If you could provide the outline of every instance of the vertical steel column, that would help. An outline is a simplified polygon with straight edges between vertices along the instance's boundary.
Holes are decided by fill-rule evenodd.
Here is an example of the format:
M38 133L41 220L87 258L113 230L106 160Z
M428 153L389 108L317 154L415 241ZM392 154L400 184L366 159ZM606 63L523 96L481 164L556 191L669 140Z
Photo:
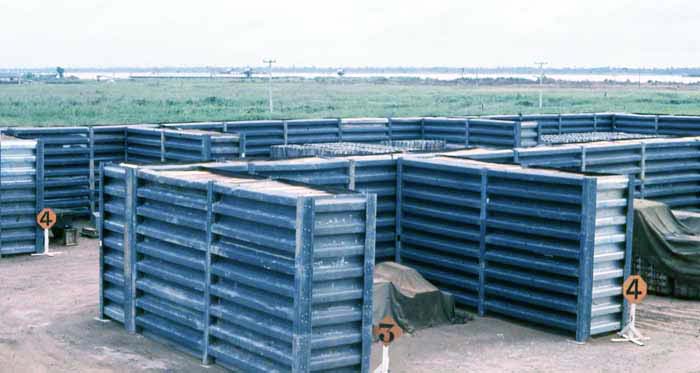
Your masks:
M213 238L212 232L213 218L213 203L214 205L213 181L209 181L207 184L207 206L206 229L206 239L207 245L205 255L205 277L204 300L204 314L203 327L204 331L202 351L202 363L206 365L212 364L213 360L209 355L210 333L211 318L210 313L211 295L211 285L212 281L211 268L211 249Z
M562 133L562 119L561 114L558 114L558 132L560 136Z
M393 121L391 117L387 117L388 129L388 137L391 142L393 139Z
M94 128L89 126L88 130L89 144L89 184L90 194L89 198L90 208L90 214L91 212L90 220L94 223L95 203L95 163Z
M45 197L45 186L44 181L45 173L44 144L41 139L36 139L35 159L35 184L35 193L36 213L38 214L45 206L44 195ZM43 230L37 225L35 230L36 240L36 253L44 253L44 237Z
M513 142L513 146L516 147L521 147L522 145L521 137L522 131L522 122L514 122L513 131L513 137L514 135Z
M465 147L469 147L470 145L470 122L468 118L465 121Z
M136 194L137 186L136 169L132 167L125 167L125 174L126 189L125 200L124 244L123 246L124 256L123 260L124 270L124 324L127 330L131 333L137 332L136 325L135 299L137 291L136 288L136 275L135 271L136 261L136 209Z
M202 160L205 161L214 161L213 156L211 152L211 135L207 135L202 138Z
M348 189L355 192L356 182L355 178L356 174L356 162L353 158L349 160L348 169Z
M645 187L646 181L646 142L642 141L641 144L641 150L640 173L640 191L641 199L646 199L646 192ZM630 173L630 178L634 179L634 175Z
M240 133L238 134L239 138L239 157L241 158L245 158L246 156L246 137L244 133Z
M164 163L166 159L165 154L166 154L165 137L165 131L161 129L160 131L161 151L161 163Z
M481 186L480 219L480 229L479 252L479 285L478 294L479 298L478 303L478 314L482 317L485 313L485 273L486 261L485 257L486 253L487 216L488 198L488 175L486 169L481 169Z
M295 358L292 367L292 372L298 373L310 371L312 313L311 312L313 281L313 249L315 218L315 203L313 198L307 197L301 197L297 201L296 224L295 278L294 278L296 293L294 299L294 326L292 354Z
M403 162L403 158L398 158L396 164L396 197L395 232L395 263L401 263L401 233L402 231L401 226L402 204L402 180Z
M593 114L593 132L597 132L597 125L598 121L597 114Z
M592 307L593 262L595 241L596 219L597 189L597 179L594 177L585 177L582 184L581 236L580 243L578 263L579 268L578 285L576 333L576 340L580 342L586 341L590 336L591 329Z
M104 165L101 163L99 170L100 185L102 186L99 191L99 218L96 223L98 234L99 265L99 319L105 319L104 304L104 249L103 244L104 236L103 232L104 206Z
M623 273L623 282L631 273L632 261L634 218L634 204L635 178L631 174L628 182L627 209L626 217L625 258ZM628 321L629 313L629 304L626 299L622 297L623 306L622 307L621 328L625 327Z
M377 196L374 194L367 195L365 234L364 269L362 324L362 353L361 372L370 372L372 337L373 315L373 278L375 257L376 235L376 226Z

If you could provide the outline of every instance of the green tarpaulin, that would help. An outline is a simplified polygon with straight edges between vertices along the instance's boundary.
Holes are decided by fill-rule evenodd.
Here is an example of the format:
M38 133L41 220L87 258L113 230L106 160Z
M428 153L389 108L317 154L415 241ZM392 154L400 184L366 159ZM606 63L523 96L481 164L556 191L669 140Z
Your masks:
M648 200L634 200L635 211L633 243L633 256L641 256L659 271L674 279L692 283L700 284L700 220L695 214L685 214L676 216L665 204Z
M411 268L392 262L385 262L376 265L374 275L373 306L373 320L375 325L389 314L404 331L411 332L420 329L450 323L461 322L455 314L455 304L452 295L444 293L422 277L418 272Z

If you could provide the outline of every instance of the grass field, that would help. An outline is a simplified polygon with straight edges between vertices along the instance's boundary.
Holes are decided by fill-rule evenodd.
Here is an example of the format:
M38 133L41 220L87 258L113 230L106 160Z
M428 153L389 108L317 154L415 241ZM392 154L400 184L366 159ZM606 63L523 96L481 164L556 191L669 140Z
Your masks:
M340 81L336 80L276 81L273 86L274 112L271 116L268 110L266 80L236 81L200 79L196 80L158 80L103 82L85 82L77 84L50 84L0 85L0 126L150 123L281 118L359 117L366 116L444 116L529 113L604 112L608 111L648 113L689 114L700 115L700 90L689 88L682 89L674 88L638 87L633 85L587 88L546 88L543 110L538 109L538 89L531 86L484 87L456 83L382 80L378 81Z

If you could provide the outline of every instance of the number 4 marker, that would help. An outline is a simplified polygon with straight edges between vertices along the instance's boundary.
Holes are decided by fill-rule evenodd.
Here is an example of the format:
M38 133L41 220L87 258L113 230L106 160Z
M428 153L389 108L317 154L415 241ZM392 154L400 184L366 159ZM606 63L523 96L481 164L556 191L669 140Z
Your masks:
M44 239L44 248L43 253L31 254L34 256L53 256L61 252L50 253L49 248L49 230L54 226L57 221L57 218L55 213L52 209L48 208L44 208L37 214L36 219L38 225L43 229Z
M642 341L650 339L648 337L644 337L635 327L636 315L636 305L643 301L647 294L647 285L641 276L635 275L628 277L626 281L623 284L622 290L624 298L630 303L629 312L629 317L627 325L617 334L621 337L612 339L613 342L624 342L628 341L636 344L640 346L645 346Z

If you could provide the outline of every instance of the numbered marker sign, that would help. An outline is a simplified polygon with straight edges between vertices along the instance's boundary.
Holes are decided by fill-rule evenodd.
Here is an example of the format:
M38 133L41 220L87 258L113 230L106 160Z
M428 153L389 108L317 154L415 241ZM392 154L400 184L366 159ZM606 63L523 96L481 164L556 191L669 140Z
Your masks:
M386 346L387 346L399 338L403 334L403 330L399 327L393 318L389 314L380 322L378 326L373 326L373 334Z
M623 285L623 295L628 302L635 304L641 303L647 294L647 285L641 276L637 275L632 275L627 278Z
M36 219L37 223L42 229L47 230L53 227L57 220L56 214L52 209L48 208L43 208L37 215Z

